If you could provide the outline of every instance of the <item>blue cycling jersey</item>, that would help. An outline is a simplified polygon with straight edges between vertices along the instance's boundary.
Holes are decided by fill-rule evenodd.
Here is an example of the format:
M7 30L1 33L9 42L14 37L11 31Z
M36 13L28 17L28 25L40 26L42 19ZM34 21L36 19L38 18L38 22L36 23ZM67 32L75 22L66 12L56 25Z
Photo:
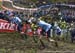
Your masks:
M46 33L52 26L52 25L45 22L41 20L38 22L38 25L44 29Z

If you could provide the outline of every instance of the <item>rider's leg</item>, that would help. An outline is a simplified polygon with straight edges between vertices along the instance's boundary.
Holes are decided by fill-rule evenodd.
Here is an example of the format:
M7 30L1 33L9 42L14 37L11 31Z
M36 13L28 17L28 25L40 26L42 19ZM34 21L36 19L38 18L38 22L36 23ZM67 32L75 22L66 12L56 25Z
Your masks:
M50 31L49 29L46 34L48 42L49 41L50 43L50 41L54 41L52 38L51 40Z
M42 47L45 48L45 45L43 41L42 42L42 38L44 34L43 33L44 31L43 30L39 32L41 33L39 34L38 34L40 42Z
M71 37L71 41L73 44L75 34L72 34Z
M26 32L21 32L20 34L22 39L27 40L28 37L27 36L25 33Z

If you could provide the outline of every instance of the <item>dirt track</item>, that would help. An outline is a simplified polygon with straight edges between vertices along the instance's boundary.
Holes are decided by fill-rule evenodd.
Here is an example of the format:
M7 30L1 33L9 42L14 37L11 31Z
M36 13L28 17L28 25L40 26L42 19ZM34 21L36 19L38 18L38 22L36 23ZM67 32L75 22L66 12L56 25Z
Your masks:
M46 46L46 48L42 50L38 48L40 48L40 43L39 42L37 43L33 43L35 42L31 39L33 38L29 38L26 40L27 39L23 40L22 40L20 36L17 34L12 33L10 34L0 34L0 52L6 52L10 53L14 53L18 52L16 53L20 52L23 53L21 52L26 53L31 53L29 52L36 53L44 53L52 51L71 51L74 52L75 50L75 44L63 42L58 41L60 42L58 42L59 46L58 48L53 45L53 43L49 43L45 40L43 40ZM60 53L61 53L62 52L60 52ZM70 53L71 53L72 52L70 52Z

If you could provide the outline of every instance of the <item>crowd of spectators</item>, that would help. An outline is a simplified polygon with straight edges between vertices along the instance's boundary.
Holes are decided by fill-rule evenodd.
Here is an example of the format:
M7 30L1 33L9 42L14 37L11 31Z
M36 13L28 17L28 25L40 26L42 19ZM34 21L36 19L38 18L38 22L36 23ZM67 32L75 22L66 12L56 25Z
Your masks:
M22 20L21 20L16 12L7 10L2 10L4 11L0 11L0 19L6 20L7 21L12 24L16 24L18 26L17 29L19 32L22 25Z
M42 32L41 32L42 30L44 31L45 30L46 34L45 35L48 35L50 37L50 30L54 25L56 25L56 27L55 30L57 30L58 33L57 33L57 35L60 35L62 30L60 29L60 27L58 26L57 25L59 25L59 23L55 23L55 21L57 22L60 22L60 21L63 22L61 23L62 25L66 25L67 26L67 24L64 23L72 23L72 22L75 22L75 10L73 8L72 9L70 8L68 9L67 7L65 10L64 8L58 8L56 7L56 8L55 7L52 10L49 9L51 11L41 10L42 11L36 12L31 15L27 15L22 12L17 12L17 11L9 11L9 10L3 10L3 11L0 11L0 19L7 20L8 22L12 24L17 24L18 27L17 28L18 31L23 31L25 29L26 31L25 31L25 34L27 32L28 35L31 35L32 37L33 33L37 30L38 35L41 35ZM46 15L50 15L50 18L52 18L54 20L54 23L48 23L48 21L46 23L45 20L40 20L40 21L39 20L37 21L37 20L34 20L32 25L32 20L34 19L32 17L34 17L34 18L40 18L40 17L45 16L46 17ZM47 3L47 4L43 2L43 3L41 1L40 2L38 2L36 4L38 8L39 6L42 6L46 4L46 5L48 4L48 5L50 5L50 3ZM71 35L72 35L72 41L73 41L75 35L75 33L74 33L75 29L71 32ZM23 28L23 30L22 30L22 27L23 27L23 23L24 23L26 28ZM35 24L37 23L38 25ZM50 7L50 6L47 6ZM42 18L45 19L45 18ZM64 20L64 21L61 21ZM48 20L46 19L46 20ZM55 20L55 19L57 19ZM38 25L40 25L38 26ZM40 27L40 26L42 26ZM66 27L65 28L66 29ZM45 29L43 30L43 29ZM23 4L23 3L22 3ZM24 3L25 4L25 3ZM29 5L29 4L28 4ZM45 7L44 7L45 8ZM42 8L41 9L42 9ZM36 22L35 22L36 21ZM62 23L63 23L63 24ZM70 27L71 28L71 27ZM69 28L68 28L69 29ZM34 31L34 32L33 31Z
M72 23L70 22L75 22L75 10L73 9L62 9L61 12L62 18L67 22Z
M22 28L23 25L23 23L27 23L27 24L29 31L31 31L31 26L32 26L32 28L37 28L37 26L36 25L34 26L34 23L33 26L30 24L32 19L34 19L32 17L35 17L36 18L38 15L37 16L32 16L31 14L29 17L28 15L24 15L24 13L21 12L17 12L17 11L2 10L2 11L0 11L0 19L7 20L9 23L14 23L18 25L18 28L17 29L18 29L18 31L21 31L22 30L21 28ZM59 16L60 19L61 17L64 18L64 22L67 19L66 24L68 21L69 23L73 21L75 21L75 13L74 10L68 9L66 11L64 8L63 10L52 10L52 13L54 17L53 17L53 19L56 18L56 16ZM38 18L40 17L43 16L40 14L40 16ZM51 11L49 11L50 13ZM56 12L58 12L57 14ZM52 24L51 22L50 24ZM30 35L31 33L29 33ZM51 14L48 14L51 15ZM70 20L72 20L70 21ZM59 15L60 15L60 16ZM44 18L43 19L44 19ZM31 20L30 19L31 19ZM58 19L57 19L58 20ZM29 26L30 26L30 27ZM34 29L35 30L35 29ZM38 32L39 33L39 32Z

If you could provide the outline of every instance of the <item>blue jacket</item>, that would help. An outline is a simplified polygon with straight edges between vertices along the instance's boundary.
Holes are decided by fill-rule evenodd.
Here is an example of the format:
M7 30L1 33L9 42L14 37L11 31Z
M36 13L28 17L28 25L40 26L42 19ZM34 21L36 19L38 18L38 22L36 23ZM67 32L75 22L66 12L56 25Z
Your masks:
M19 17L15 17L10 19L11 23L17 24L18 25L22 22L20 18Z

